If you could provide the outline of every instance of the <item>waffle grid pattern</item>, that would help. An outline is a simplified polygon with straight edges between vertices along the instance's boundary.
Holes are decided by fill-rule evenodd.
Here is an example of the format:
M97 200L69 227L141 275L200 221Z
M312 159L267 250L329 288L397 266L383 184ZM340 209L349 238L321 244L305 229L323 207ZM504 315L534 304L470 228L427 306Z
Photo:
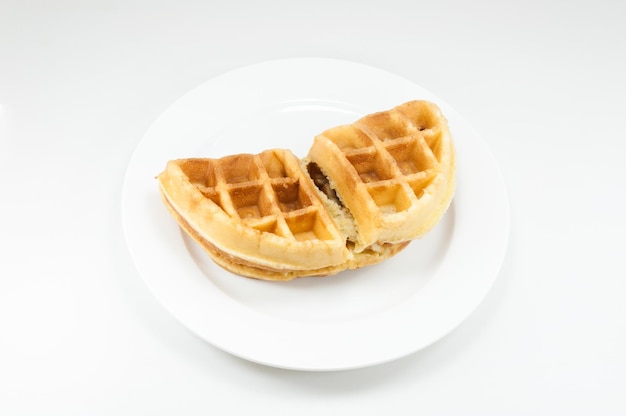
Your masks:
M416 110L408 106L366 116L354 124L333 128L322 134L337 146L342 155L354 169L354 181L365 186L367 193L382 215L388 215L405 211L414 206L414 201L421 198L438 173L438 167L441 160L441 145L442 136L440 115L425 109ZM413 107L420 103L411 103Z
M183 171L203 195L218 206L235 221L241 221L245 226L290 240L302 241L311 240L329 240L338 238L333 233L334 227L330 218L321 209L321 203L314 191L303 178L303 174L295 157L286 151L268 150L256 155L244 154L224 157L220 159L198 159L188 162L188 166L183 166Z

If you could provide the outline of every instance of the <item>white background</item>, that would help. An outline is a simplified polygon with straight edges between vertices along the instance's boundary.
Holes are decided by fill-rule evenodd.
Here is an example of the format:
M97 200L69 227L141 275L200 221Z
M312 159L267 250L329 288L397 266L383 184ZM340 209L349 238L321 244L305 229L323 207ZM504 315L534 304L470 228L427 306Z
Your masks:
M386 1L375 4L353 1L270 2L210 1L0 1L0 389L0 415L20 415L321 414L373 414L482 415L523 414L616 415L626 413L626 197L625 130L626 98L626 3L617 1L530 1L524 2ZM145 288L126 248L121 221L120 195L125 170L134 148L149 126L173 101L202 82L231 69L271 59L307 56L341 58L378 67L406 77L443 98L473 125L489 145L504 175L511 206L511 234L508 252L494 286L481 306L452 334L424 350L388 364L346 372L312 373L274 369L235 358L199 340L169 316Z

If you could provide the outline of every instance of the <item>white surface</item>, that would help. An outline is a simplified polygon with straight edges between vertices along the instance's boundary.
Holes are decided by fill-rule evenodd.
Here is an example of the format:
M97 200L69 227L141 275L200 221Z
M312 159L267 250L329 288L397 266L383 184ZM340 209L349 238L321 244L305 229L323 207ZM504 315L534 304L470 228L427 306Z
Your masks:
M361 415L390 413L445 415L533 414L618 415L626 413L626 303L626 176L624 130L626 83L626 4L617 1L491 2L385 2L373 7L360 2L320 1L301 6L290 2L189 2L91 1L24 2L0 1L0 182L3 195L0 212L0 413L10 415L208 414L288 414L315 415L323 412ZM310 373L275 369L232 357L191 334L163 309L143 283L125 246L121 222L121 188L125 168L138 141L161 112L187 91L227 70L270 59L304 56L342 58L382 68L416 82L444 99L473 125L492 151L502 171L511 204L510 244L502 269L486 299L470 317L451 334L426 349L399 360L366 369L327 373Z
M341 60L302 58L274 60L234 70L208 81L175 102L152 125L134 153L125 177L122 200L122 218L127 242L137 268L157 299L187 328L210 343L237 356L276 367L303 370L342 370L366 367L403 357L435 342L458 326L481 303L501 266L508 242L509 206L501 175L484 143L466 121L439 98L411 82L372 67ZM323 279L311 278L285 283L260 282L231 275L215 265L189 238L185 238L160 201L154 175L162 170L169 159L177 157L219 156L277 148L290 148L300 156L305 156L314 135L332 126L350 123L378 108L386 109L416 97L439 103L447 117L458 154L458 190L450 210L438 226L423 239L414 242L399 255L377 267L366 268ZM360 89L365 84L386 94L372 94ZM475 244L475 235L481 235L481 244Z

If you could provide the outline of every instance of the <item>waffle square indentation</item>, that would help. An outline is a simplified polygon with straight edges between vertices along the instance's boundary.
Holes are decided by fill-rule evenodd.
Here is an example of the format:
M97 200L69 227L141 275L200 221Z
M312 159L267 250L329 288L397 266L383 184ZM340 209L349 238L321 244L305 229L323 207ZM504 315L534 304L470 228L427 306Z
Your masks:
M432 168L435 162L430 155L430 152L426 144L422 141L420 137L412 137L411 140L407 140L397 141L389 144L386 149L395 160L402 174L407 175L414 174Z
M301 191L299 181L281 181L272 183L272 188L276 196L279 207L282 212L290 212L304 208L311 205L311 202L309 198L305 193Z
M255 184L247 186L249 185L231 187L228 192L234 208L237 212L238 216L242 219L260 218L271 214L271 204L263 190L262 186L258 184Z
M404 117L397 113L393 112L383 112L366 116L359 121L363 125L382 141L392 140L409 135L412 132L411 127Z
M373 200L380 210L383 215L401 212L411 207L412 202L404 187L400 184L381 183L368 186L368 191Z
M424 171L419 174L411 176L407 181L410 187L413 191L415 195L418 199L424 195L426 190L434 180L435 176L434 172L430 171Z
M188 159L181 162L179 165L182 171L189 179L190 183L203 187L213 187L216 183L213 166L210 160L206 159Z
M270 151L266 151L259 155L263 167L267 173L270 178L285 178L290 177L286 169L284 162L279 158L275 152Z
M393 178L393 173L390 165L382 160L382 156L376 152L369 152L365 153L356 153L346 156L355 169L363 182L366 183L376 182L386 180Z
M297 241L316 240L328 240L333 239L333 235L329 232L328 227L321 219L316 209L308 209L300 211L293 215L289 215L285 217L286 223L294 237Z
M439 114L430 109L429 105L423 102L417 101L406 103L399 107L398 110L418 131L422 131L432 129L440 125L441 122Z
M259 220L246 220L246 223L252 228L262 232L280 235L278 224L276 217L265 217Z
M221 159L220 160L221 169L223 173L225 183L230 184L235 184L255 180L259 178L260 172L254 160L255 160L254 156L249 154L242 154L238 155L228 156Z
M339 147L342 151L346 152L367 147L372 145L372 140L362 131L351 125L345 125L343 126L339 126L325 132L323 135L329 139Z

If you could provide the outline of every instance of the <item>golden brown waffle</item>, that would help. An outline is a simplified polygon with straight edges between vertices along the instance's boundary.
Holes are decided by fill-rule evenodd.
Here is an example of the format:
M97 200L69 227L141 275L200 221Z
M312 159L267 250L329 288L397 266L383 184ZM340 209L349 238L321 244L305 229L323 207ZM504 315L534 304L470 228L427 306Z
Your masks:
M369 115L352 124L331 129L316 137L306 159L300 160L288 150L272 149L256 155L242 154L215 159L184 159L170 161L158 178L162 197L171 214L188 234L201 245L216 263L229 271L246 276L271 280L287 280L302 276L327 275L380 262L398 253L413 239L422 235L437 223L450 203L454 189L454 152L446 121L433 103L413 101L385 112Z
M362 250L373 244L383 242L394 243L414 239L425 234L439 221L448 207L455 189L455 158L453 145L446 120L436 105L425 101L411 101L388 111L368 115L352 124L333 128L316 137L308 155L311 162L317 164L354 218L356 225L356 252Z
M186 230L209 251L242 264L253 265L257 268L277 273L284 271L310 271L346 263L352 256L345 246L345 240L324 208L311 181L304 173L297 158L290 151L274 149L256 155L244 154L229 156L219 159L182 159L168 162L166 169L159 177L162 194L168 207Z

